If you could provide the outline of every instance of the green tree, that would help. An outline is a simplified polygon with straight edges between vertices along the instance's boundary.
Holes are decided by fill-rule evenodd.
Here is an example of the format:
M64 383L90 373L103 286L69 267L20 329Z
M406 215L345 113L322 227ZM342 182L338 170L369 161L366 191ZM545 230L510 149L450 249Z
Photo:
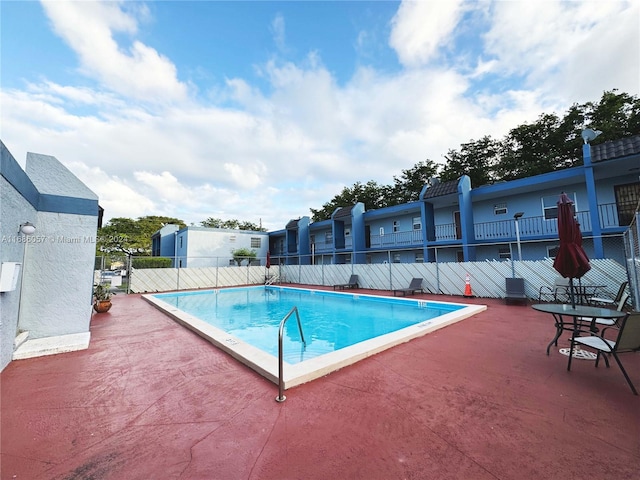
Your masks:
M371 180L364 184L357 182L351 187L344 187L343 190L330 201L324 204L321 209L310 209L313 215L312 220L315 222L330 219L336 208L353 205L359 202L363 203L367 209L373 209L382 208L388 206L388 198L391 187L377 184L379 183Z
M246 248L239 248L231 251L234 262L240 267L243 260L248 260L250 264L252 259L256 258L257 254L255 250L251 250Z
M599 143L611 140L615 140L626 137L640 134L640 98L624 93L618 93L617 89L610 91L605 91L599 102L596 104L588 102L584 105L586 126L603 132L593 143Z
M167 224L175 224L182 228L186 226L183 221L172 217L156 216L144 216L135 220L130 218L118 217L110 219L105 226L99 229L96 248L99 254L119 254L142 255L150 255L151 251L151 238L152 234Z
M468 175L471 180L471 185L474 187L495 182L495 170L498 160L498 155L500 151L500 143L487 135L481 139L462 144L460 151L450 150L445 156L447 162L442 171L441 176L441 180L446 181L451 181L456 179L463 175Z
M201 226L209 228L237 229L241 230L260 231L268 231L261 226L255 224L251 222L245 221L241 221L234 219L224 220L217 218L210 217L200 222Z
M391 206L419 200L419 195L422 189L429 181L433 177L437 176L439 166L430 159L425 161L421 161L416 164L410 169L403 170L399 177L393 176L394 184L389 191L389 198L387 200L387 205Z
M446 163L438 173L438 166L429 160L417 163L413 168L402 171L399 177L394 176L394 184L390 186L379 185L372 180L364 184L357 182L351 187L346 187L330 201L317 210L312 208L313 221L328 220L337 208L352 205L358 201L363 202L368 210L409 202L417 199L421 190L431 177L439 175L442 181L451 181L468 174L473 188L486 184L527 177L579 165L582 161L582 143L581 132L586 127L603 131L593 144L640 134L640 98L613 90L604 92L598 103L573 104L562 116L555 113L541 114L536 121L515 127L500 141L488 136L462 144L458 150L452 149L445 155Z

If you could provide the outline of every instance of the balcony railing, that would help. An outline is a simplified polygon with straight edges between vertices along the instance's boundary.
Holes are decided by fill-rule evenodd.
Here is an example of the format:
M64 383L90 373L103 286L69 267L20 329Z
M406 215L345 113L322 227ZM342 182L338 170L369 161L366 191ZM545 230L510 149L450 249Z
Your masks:
M449 240L454 240L459 239L459 234L458 236L456 226L454 223L435 225L435 235L436 241Z
M500 221L478 223L474 225L475 240L491 240L512 239L516 237L514 218ZM422 230L410 230L412 231L397 232L381 235L370 235L371 248L406 246L422 246L423 239ZM534 237L557 236L557 219L546 219L542 216L523 217L518 220L519 231L521 238ZM598 205L598 210L600 225L602 229L620 227L616 203ZM447 241L460 239L460 230L454 223L435 225L436 241ZM591 219L588 211L579 211L576 216L583 232L588 232L592 231ZM321 241L315 241L315 253L329 252L333 251L334 247L333 243ZM345 248L350 249L352 245L352 239L349 235L345 240Z
M501 221L480 223L474 225L474 234L476 240L490 240L515 238L516 234L515 229L515 219ZM546 219L542 216L524 217L520 218L518 223L520 236L524 238L529 237L538 237L558 234L557 227L557 219ZM617 227L619 226L616 204L603 204L598 206L600 225L602 229ZM581 211L576 214L582 232L588 232L592 231L591 218L588 211Z
M405 246L418 245L422 245L422 230L409 230L411 231L396 232L380 235L381 234L370 235L371 248L382 247Z

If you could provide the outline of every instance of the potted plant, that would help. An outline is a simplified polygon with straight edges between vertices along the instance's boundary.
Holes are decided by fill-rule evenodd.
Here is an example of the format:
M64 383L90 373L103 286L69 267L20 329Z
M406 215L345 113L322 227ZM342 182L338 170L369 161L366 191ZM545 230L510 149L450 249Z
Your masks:
M107 312L112 306L111 299L112 294L110 291L108 286L103 284L95 284L94 287L93 296L94 300L93 307L96 312L101 313Z

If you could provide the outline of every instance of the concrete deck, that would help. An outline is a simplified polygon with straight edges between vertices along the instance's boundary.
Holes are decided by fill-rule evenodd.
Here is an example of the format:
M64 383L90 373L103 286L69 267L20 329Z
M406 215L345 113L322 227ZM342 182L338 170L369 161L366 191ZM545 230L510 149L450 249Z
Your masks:
M617 366L594 368L593 361L574 361L571 373L566 370L567 358L553 348L549 357L544 351L554 332L551 316L533 310L530 306L505 305L503 301L418 294L417 298L485 304L490 308L471 318L393 348L307 384L288 389L285 403L275 402L278 387L173 321L137 296L116 295L111 312L93 316L89 350L15 361L1 373L1 426L0 471L2 479L449 479L514 479L638 479L640 470L640 397L633 395ZM635 385L640 388L640 353L624 355L623 361ZM559 346L568 345L564 335Z

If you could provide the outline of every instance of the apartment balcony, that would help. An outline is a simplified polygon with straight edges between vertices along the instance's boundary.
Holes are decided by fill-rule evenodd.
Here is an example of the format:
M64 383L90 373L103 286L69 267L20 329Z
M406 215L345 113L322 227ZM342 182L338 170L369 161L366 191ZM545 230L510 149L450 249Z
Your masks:
M501 221L478 223L474 225L474 234L476 240L491 240L512 239L516 237L515 224L515 219ZM558 236L557 223L557 219L546 219L542 216L536 216L534 217L521 217L518 222L519 231L521 238L533 237ZM616 204L603 204L598 206L598 211L601 230L620 227L618 213ZM581 211L576 214L577 221L579 222L582 232L588 232L592 231L592 227L591 218L588 211Z
M409 230L411 231L397 232L382 235L378 234L370 236L370 240L371 248L387 248L396 247L417 246L421 246L423 242L422 230Z
M316 241L311 244L311 246L312 252L319 253L328 252L332 252L333 250L333 242Z

